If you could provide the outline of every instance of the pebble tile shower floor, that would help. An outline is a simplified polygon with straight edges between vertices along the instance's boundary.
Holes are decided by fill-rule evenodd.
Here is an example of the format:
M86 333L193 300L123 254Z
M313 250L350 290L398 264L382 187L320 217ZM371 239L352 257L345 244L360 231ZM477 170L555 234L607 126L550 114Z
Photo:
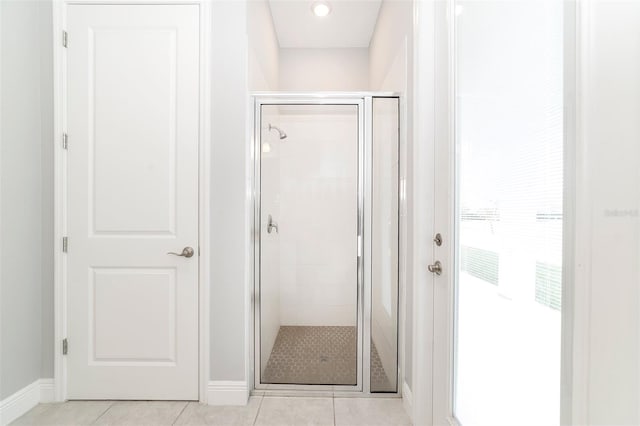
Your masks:
M281 326L262 378L263 383L277 384L344 385L355 385L357 378L357 336L356 327L346 326ZM372 343L371 366L371 389L376 390L390 390L390 382L384 370L376 347Z

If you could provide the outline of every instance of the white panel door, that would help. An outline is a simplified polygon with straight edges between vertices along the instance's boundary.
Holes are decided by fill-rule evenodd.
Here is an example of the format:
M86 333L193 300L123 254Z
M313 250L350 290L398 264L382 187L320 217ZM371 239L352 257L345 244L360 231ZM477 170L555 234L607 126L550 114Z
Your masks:
M199 109L199 14L197 5L69 5L68 10L67 88L68 134L68 340L68 398L73 399L176 399L193 400L198 398L198 169ZM195 253L191 258L172 255L167 252L182 252L185 247L192 247Z

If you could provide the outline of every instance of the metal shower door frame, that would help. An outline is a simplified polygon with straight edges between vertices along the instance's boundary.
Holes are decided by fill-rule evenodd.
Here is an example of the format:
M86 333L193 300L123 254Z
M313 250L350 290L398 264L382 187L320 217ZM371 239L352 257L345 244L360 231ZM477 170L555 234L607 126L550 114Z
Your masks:
M283 395L304 393L318 395L326 394L348 396L356 396L364 394L371 396L397 396L401 395L400 366L399 358L397 371L398 377L396 393L370 393L371 345L364 342L371 342L371 240L371 199L364 196L372 193L372 102L374 97L387 97L400 98L397 93L343 92L328 92L326 93L257 93L253 95L254 103L254 118L253 139L251 145L251 159L253 163L252 195L253 205L253 268L252 315L253 335L251 353L253 357L251 378L253 382L252 389L254 393ZM293 105L352 105L358 107L358 182L357 186L358 220L357 232L358 244L357 271L357 378L356 385L323 385L269 384L261 382L261 318L260 281L261 261L260 257L262 228L261 219L261 185L262 107L268 105L282 106ZM397 316L400 317L400 305Z

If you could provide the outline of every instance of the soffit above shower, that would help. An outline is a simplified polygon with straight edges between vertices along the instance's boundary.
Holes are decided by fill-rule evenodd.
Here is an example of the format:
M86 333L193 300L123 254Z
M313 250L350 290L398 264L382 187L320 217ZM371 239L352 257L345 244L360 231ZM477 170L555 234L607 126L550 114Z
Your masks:
M321 18L317 17L312 13L311 6L314 1L300 0L268 0L280 48L368 48L374 31L381 3L381 0L328 0L332 10L328 16Z

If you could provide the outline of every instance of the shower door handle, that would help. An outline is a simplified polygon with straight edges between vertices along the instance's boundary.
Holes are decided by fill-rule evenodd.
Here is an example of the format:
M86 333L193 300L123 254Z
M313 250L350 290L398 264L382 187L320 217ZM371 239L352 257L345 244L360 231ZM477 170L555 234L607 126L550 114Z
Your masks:
M279 233L278 227L277 223L274 222L272 216L270 215L268 215L267 231L270 235L275 228L276 233Z

